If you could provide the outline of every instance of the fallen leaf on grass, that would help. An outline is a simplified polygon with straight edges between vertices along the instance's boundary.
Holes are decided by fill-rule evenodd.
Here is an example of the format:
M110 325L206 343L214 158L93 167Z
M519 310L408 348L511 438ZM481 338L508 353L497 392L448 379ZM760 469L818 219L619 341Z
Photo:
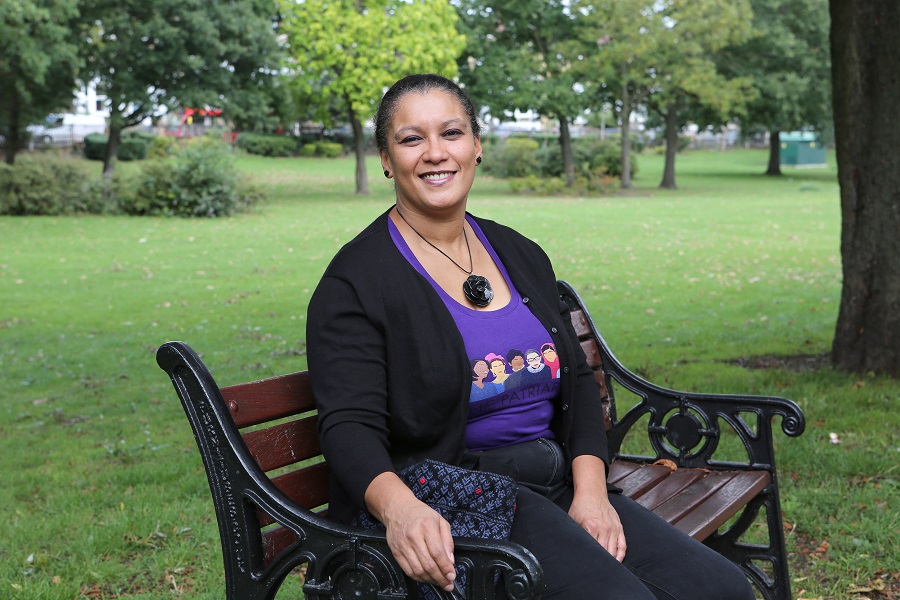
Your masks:
M858 594L874 592L880 592L884 590L886 586L884 580L880 579L876 579L868 586L858 586L851 583L848 589L848 593L854 594Z

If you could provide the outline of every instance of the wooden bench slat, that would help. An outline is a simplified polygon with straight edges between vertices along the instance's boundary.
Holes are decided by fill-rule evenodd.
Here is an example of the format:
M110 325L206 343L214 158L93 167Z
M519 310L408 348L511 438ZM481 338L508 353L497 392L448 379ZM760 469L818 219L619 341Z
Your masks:
M317 416L312 416L273 426L268 428L246 433L242 436L249 450L264 472L315 457L321 454L321 450L316 433Z
M221 388L222 395L238 428L245 427L314 410L314 397L307 372L298 372L267 379Z
M329 469L326 463L323 462L296 470L272 478L272 481L278 488L295 502L307 509L311 510L327 503Z
M669 477L671 471L666 467L651 465L641 465L623 477L611 483L621 488L624 494L632 498L636 498L651 490L662 481ZM614 464L624 461L615 461ZM619 468L623 468L620 464Z
M592 369L596 369L602 366L602 361L600 353L596 343L593 339L588 339L580 342L580 345L585 354L587 363Z
M670 472L669 476L659 482L651 488L638 495L630 496L647 508L655 512L657 508L667 501L704 478L706 472L702 470L681 468Z
M673 525L698 540L704 540L743 508L749 501L763 490L771 481L770 473L763 471L733 471L731 478L701 503L695 505ZM722 475L729 472L715 472ZM665 515L657 511L665 519Z
M592 336L590 325L583 310L579 309L572 309L570 312L572 324L576 334L580 338Z
M297 540L297 536L289 529L283 526L279 526L262 533L262 539L263 557L264 565L268 566L272 561L277 556Z

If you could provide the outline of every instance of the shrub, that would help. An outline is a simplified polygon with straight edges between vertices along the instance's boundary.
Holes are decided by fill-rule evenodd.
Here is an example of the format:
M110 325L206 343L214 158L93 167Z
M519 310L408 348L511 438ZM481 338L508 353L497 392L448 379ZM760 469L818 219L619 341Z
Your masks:
M210 217L227 216L245 210L261 198L261 194L246 183L234 168L232 157L226 144L207 138L196 138L174 152L167 158L148 161L144 164L129 197L121 199L122 208L127 214L142 215L157 215L191 217Z
M169 155L174 149L177 142L176 138L167 136L155 136L148 146L147 153L147 158L163 158Z
M124 161L138 160L143 159L147 156L150 140L142 136L123 134L120 140L117 152L117 156L119 160Z
M150 132L134 131L123 131L120 137L119 146L117 150L117 159L127 161L144 159L148 154L148 150L158 136ZM93 160L103 160L105 156L108 138L105 134L90 134L85 137L84 151L86 158Z
M485 172L498 177L524 177L535 174L538 170L538 154L539 145L536 141L526 138L518 138L510 137L493 148L490 160L485 162Z
M337 158L343 155L343 148L342 144L333 142L322 141L316 143L316 155L328 158Z
M90 197L87 193L87 176L73 160L51 155L21 155L13 166L4 164L0 165L0 215L62 215L83 212L92 212L92 208L87 201Z
M317 152L317 147L316 143L308 143L301 146L299 153L301 157L311 157L316 156Z
M84 151L85 157L91 160L104 160L108 139L106 135L98 133L93 133L85 136L84 141Z
M295 154L297 150L297 140L292 137L284 135L275 135L252 133L242 133L237 136L236 145L240 148L251 154L264 156L279 157L291 156Z

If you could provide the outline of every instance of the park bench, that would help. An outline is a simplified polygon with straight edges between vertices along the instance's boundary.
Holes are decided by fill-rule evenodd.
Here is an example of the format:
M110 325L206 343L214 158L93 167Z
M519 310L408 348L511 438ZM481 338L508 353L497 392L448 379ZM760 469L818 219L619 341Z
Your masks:
M304 564L303 592L307 599L339 598L402 599L412 587L394 560L382 533L349 527L327 520L328 469L318 445L314 399L306 371L219 389L200 357L183 342L168 342L159 348L156 361L172 380L194 432L212 493L222 543L227 598L234 600L271 599L291 571ZM766 600L789 600L791 596L773 448L773 417L780 416L783 433L798 437L805 428L804 416L797 404L784 398L687 393L658 387L628 370L612 355L576 292L566 282L559 282L560 297L569 305L574 328L603 392L612 463L608 479L626 494L738 565ZM497 581L503 581L506 596L518 600L541 598L542 570L531 552L509 541L455 539L455 557L467 572L466 598L493 598ZM651 449L643 455L627 454L633 435ZM620 418L616 409L616 392L635 402ZM730 447L727 460L715 456L719 447ZM746 459L734 459L735 447Z

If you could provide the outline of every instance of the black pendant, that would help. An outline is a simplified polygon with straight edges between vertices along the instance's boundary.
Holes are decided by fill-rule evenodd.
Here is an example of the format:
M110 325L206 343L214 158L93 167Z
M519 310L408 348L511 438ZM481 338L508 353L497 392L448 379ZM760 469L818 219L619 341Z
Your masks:
M493 298L494 293L489 282L485 277L476 275L470 275L467 279L463 286L464 293L467 299L475 305L481 307L487 306Z

